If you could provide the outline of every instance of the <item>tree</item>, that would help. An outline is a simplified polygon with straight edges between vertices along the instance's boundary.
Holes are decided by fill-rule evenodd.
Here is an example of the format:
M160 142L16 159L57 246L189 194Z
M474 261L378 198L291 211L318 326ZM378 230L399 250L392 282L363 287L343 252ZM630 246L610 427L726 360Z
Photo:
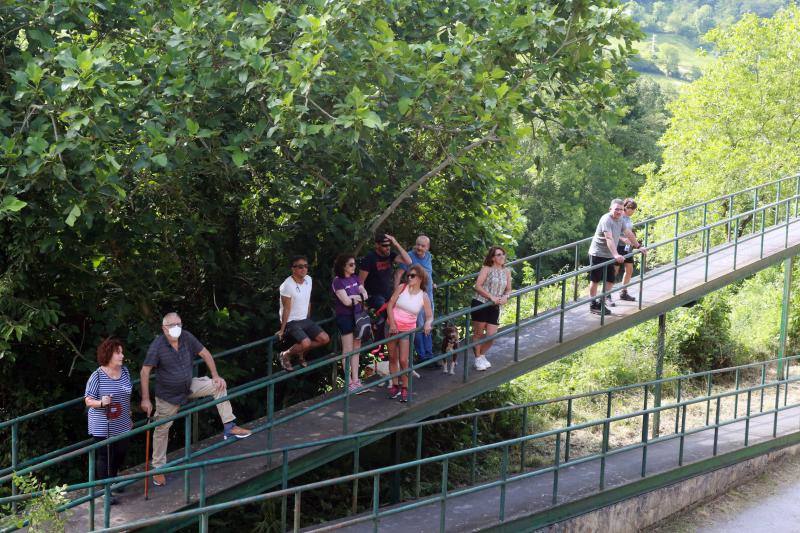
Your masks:
M658 206L659 211L676 208L795 172L800 164L797 111L800 107L800 75L794 65L795 43L800 34L796 21L799 11L795 6L779 11L772 19L761 19L751 14L727 30L712 30L707 37L719 49L719 57L707 67L702 78L690 85L670 106L673 117L660 144L664 147L663 164L659 172L649 176L643 188L644 206Z
M680 58L679 50L674 45L663 45L659 47L659 54L661 61L663 64L664 72L669 76L674 76L678 74L678 65Z
M618 83L627 80L627 59L640 33L615 0L539 3L532 0L477 0L415 1L349 0L247 3L219 0L168 3L146 0L14 2L0 8L3 31L0 77L0 152L5 163L0 188L0 312L0 408L15 413L43 405L39 390L50 390L47 403L80 390L79 378L62 376L94 366L92 349L103 336L115 333L137 349L151 338L162 312L176 309L210 347L274 332L276 289L292 252L307 252L324 288L334 254L368 242L371 230L396 230L405 243L415 231L430 231L445 273L475 268L475 249L489 242L512 243L523 227L509 165L518 138L533 135L543 142L612 112L609 107ZM20 377L46 365L55 372L28 381Z

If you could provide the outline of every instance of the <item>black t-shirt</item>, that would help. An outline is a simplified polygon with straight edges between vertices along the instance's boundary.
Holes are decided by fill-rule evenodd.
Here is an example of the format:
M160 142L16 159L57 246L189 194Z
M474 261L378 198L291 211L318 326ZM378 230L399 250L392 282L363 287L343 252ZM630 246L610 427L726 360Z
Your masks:
M393 288L393 268L394 262L398 254L392 250L388 256L380 256L374 249L361 259L360 265L360 269L369 272L364 284L367 293L371 296L376 295L382 295L387 300L391 297Z

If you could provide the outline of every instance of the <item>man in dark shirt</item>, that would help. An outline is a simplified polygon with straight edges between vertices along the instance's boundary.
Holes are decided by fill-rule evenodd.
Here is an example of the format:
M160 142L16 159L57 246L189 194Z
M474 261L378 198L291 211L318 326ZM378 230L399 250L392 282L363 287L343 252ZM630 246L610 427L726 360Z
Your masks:
M411 257L392 235L386 234L378 234L375 238L375 248L361 259L359 277L368 294L367 305L373 309L378 309L391 298L393 290L394 264L401 263L411 266L412 262ZM393 245L397 252L391 250Z
M162 320L162 334L151 343L141 370L141 408L149 417L153 409L150 399L149 378L152 369L156 369L157 383L155 403L155 416L157 420L174 415L187 400L208 396L212 396L216 399L225 396L227 392L225 380L218 374L214 360L210 352L190 332L182 330L181 320L177 313L168 313ZM163 466L166 462L169 429L172 421L154 428L152 466L156 468ZM224 438L245 438L251 435L250 431L236 426L230 402L226 401L216 405L224 427ZM194 356L199 356L204 360L212 377L192 378L192 362ZM160 486L166 483L164 474L157 474L153 476L153 483Z

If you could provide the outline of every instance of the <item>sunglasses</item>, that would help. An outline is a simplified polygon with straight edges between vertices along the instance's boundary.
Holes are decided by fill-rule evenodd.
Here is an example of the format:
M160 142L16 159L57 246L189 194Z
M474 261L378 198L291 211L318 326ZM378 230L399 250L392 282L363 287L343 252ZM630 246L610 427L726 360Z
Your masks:
M409 273L411 274L407 274L407 278L410 279L416 278L417 276L417 274L413 273Z
M303 269L308 268L309 265L307 264L299 264L295 265L292 265L292 269L293 268Z
M496 256L505 256L505 253L501 251L499 251L494 254Z

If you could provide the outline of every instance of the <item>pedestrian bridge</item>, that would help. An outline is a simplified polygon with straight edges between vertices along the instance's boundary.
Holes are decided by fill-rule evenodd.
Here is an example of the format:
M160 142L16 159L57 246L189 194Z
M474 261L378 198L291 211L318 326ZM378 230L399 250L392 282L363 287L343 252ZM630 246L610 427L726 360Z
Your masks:
M584 283L590 268L580 265L587 253L589 238L515 261L530 266L535 276L532 284L515 290L503 312L503 324L489 353L493 368L483 373L470 369L469 341L439 359L458 356L457 376L443 375L433 368L437 360L414 368L421 376L410 380L411 401L407 404L387 400L379 386L390 378L385 377L366 383L373 391L359 396L341 388L281 409L281 391L321 370L337 371L342 355L315 360L309 367L289 373L273 370L273 337L219 353L215 357L233 358L247 350L265 350L268 364L264 375L229 389L228 399L262 397L266 415L245 425L255 430L253 437L240 441L222 441L220 435L193 441L192 421L196 413L214 409L215 402L193 403L171 418L184 426L184 448L171 454L167 468L168 486L151 488L149 502L142 496L141 466L116 479L117 483L134 483L120 498L120 505L109 507L102 496L108 485L95 481L90 468L84 482L70 485L71 532L113 527L124 530L136 527L171 528L197 522L203 531L209 514L249 501L279 498L284 524L303 525L302 494L313 489L291 487L292 478L344 457L355 473L344 482L355 484L352 527L365 520L373 527L390 523L389 516L411 521L412 508L383 505L402 500L396 481L387 501L379 480L400 471L359 472L359 449L397 432L403 425L418 433L420 442L425 424L414 424L532 370L694 300L767 267L790 259L800 251L800 176L791 176L636 223L636 233L650 250L645 263L627 287L638 302L618 301L612 316L589 314ZM570 436L590 427L576 427L571 419L571 399L564 399L568 414L560 431L529 435L527 422L520 422L523 442L553 439L555 464L546 471L551 483L560 478L573 496L563 500L554 487L552 500L540 512L594 491L577 472L596 467L602 472L621 461L627 450L611 453L608 431L614 424L611 395L605 391L609 404L607 420L591 425L605 435L599 456L588 459L569 456ZM677 440L685 453L690 440L707 440L709 430L714 434L714 457L718 456L720 424L706 426L690 439L678 421L694 399L681 399L679 385L675 405L661 405L661 382L642 384L645 409L628 417L642 420L643 448L630 453L674 447ZM79 398L1 423L0 430L10 434L12 464L0 469L0 482L9 484L12 472L46 474L48 468L65 461L83 465L99 446L79 441L35 458L20 458L18 451L26 423L43 421L83 402ZM483 518L467 525L451 521L447 505L463 505L448 497L447 468L450 458L402 466L417 470L434 462L444 469L440 498L424 503L441 507L442 523L427 523L420 530L494 527L508 522L504 505L525 501L523 489L511 488L508 468L491 486ZM709 406L707 418L721 414L722 394L748 404L746 419L736 414L729 425L754 429L751 409L752 395L770 393L787 396L793 380L782 360L763 366L761 381L741 394L737 376L736 392L708 392L701 403L716 404L716 412ZM440 286L437 296L440 315L434 324L451 321L459 325L465 339L470 339L469 309L460 305L468 302L474 274ZM675 438L650 443L648 426L668 408L675 414ZM527 446L518 442L494 443L495 448L462 450L454 461L496 452L507 468L509 450L519 447L524 457ZM796 411L774 404L775 425ZM155 424L137 426L128 436L140 440ZM363 519L363 499L371 495L369 519ZM771 442L781 442L779 433L794 438L790 430L775 431ZM665 460L656 468L663 474L676 466ZM627 473L612 481L627 487ZM26 496L0 499L0 503L18 501ZM418 445L417 461L427 460ZM644 458L640 472L648 473Z

